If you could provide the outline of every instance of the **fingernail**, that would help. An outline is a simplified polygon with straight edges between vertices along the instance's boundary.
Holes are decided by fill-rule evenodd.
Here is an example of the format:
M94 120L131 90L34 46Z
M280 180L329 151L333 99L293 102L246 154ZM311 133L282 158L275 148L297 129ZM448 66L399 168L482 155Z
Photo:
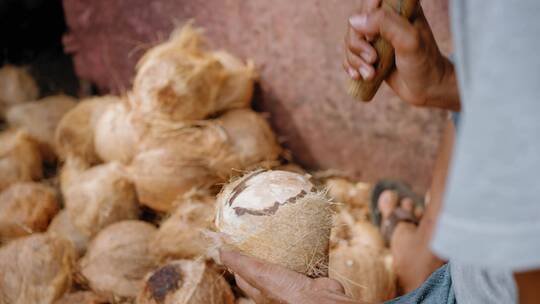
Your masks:
M354 79L358 79L359 77L359 76L358 72L354 69L349 67L348 69L348 73L351 78Z
M352 27L357 30L361 30L364 26L366 22L366 18L367 19L365 14L361 14L357 15L354 15L349 18L349 22Z
M360 74L361 74L363 79L368 79L371 74L371 71L367 68L363 66L362 65L359 69Z
M370 63L372 63L376 60L375 59L372 53L364 52L362 54L361 52L361 57L365 60Z

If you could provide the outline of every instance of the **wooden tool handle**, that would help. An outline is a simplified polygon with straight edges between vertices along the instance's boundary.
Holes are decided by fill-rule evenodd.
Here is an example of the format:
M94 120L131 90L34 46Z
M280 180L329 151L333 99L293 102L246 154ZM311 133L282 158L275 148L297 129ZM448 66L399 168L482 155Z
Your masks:
M373 98L383 81L394 68L394 50L391 44L387 41L379 36L372 45L378 53L378 60L375 64L375 76L372 80L366 81L362 79L358 80L350 80L348 92L351 96L364 101L369 101ZM383 9L393 10L397 12L402 16L410 20L416 11L418 3L418 0L383 0L382 5Z

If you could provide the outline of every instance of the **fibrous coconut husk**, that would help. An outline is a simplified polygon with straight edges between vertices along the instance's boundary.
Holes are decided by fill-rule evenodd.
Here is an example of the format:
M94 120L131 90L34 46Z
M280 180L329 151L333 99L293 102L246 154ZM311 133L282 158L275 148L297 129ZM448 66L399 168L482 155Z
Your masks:
M78 256L82 256L86 250L89 242L89 237L80 231L73 223L69 214L66 209L63 209L54 217L47 230L47 233L52 234L70 241L73 245L76 250Z
M64 197L65 206L75 226L87 237L91 237L106 226L119 221L138 218L139 209L133 184L128 178L126 170L121 164L116 162L99 165L86 170L79 160L69 158L61 172L61 186Z
M82 283L89 286L92 291L112 302L134 299L142 288L144 284L144 276L158 265L148 250L148 244L155 234L156 228L148 223L140 221L123 221L109 226L102 230L91 242L86 253L79 262L79 276Z
M77 291L70 293L65 294L61 298L54 302L54 304L107 304L107 302L92 292L90 291Z
M30 182L25 182L12 185L0 193L0 243L36 232L41 232L46 230L49 223L59 209L56 192L52 188L38 183Z
M375 251L385 251L385 242L378 228L366 220L358 220L346 209L342 209L336 214L334 224L331 235L331 248L335 248L341 244L345 244L351 246L369 247Z
M293 270L314 277L327 276L327 269L330 231L332 224L332 216L331 205L328 199L316 189L306 176L284 171L256 171L245 176L224 187L217 200L216 228L224 235L223 240L225 244L233 247L247 254L269 262L278 264Z
M3 103L9 106L26 101L37 100L39 93L39 89L34 79L28 72L26 68L18 67L10 65L4 65L0 70L0 103Z
M233 110L226 113L218 119L219 124L221 125L227 134L230 144L233 148L233 153L238 160L237 169L243 169L266 162L275 161L279 156L282 150L278 143L276 138L268 123L260 114L248 109L242 109L238 110Z
M34 234L13 241L0 248L0 302L5 303L46 304L52 303L71 287L74 261L74 249L69 241L45 234Z
M392 268L392 260L389 252L382 253L365 246L350 246L345 244L341 244L330 252L329 273L329 277L338 281L342 284L347 294L355 300L367 303L381 303L387 300L393 299L396 295L396 287L397 285L396 276Z
M79 157L90 164L96 164L101 162L95 150L94 139L94 133L97 121L110 104L122 101L120 97L112 96L102 96L100 97L95 97L82 100L77 106L66 113L58 124L55 134L55 145L56 151L60 159L64 160L69 157Z
M152 253L161 260L176 259L190 259L204 256L210 244L209 240L201 233L212 226L215 213L215 198L208 195L193 194L183 198L179 204L175 204L175 210L168 218L163 221L150 245Z
M26 132L18 130L11 130L0 133L0 192L12 184L18 182L39 180L43 176L42 162L42 158L40 154L38 145Z
M240 60L225 52L207 52L204 48L201 29L195 28L189 24L173 32L169 40L154 47L147 52L138 63L133 90L133 104L136 110L151 116L155 119L162 119L174 121L194 121L204 119L212 114L235 108L248 106L253 93L253 83L255 76L253 63L245 65Z
M137 131L136 122L136 118L130 110L129 105L125 102L119 102L109 106L101 116L96 125L94 137L94 143L96 152L101 159L106 162L117 161L126 164L128 164L136 153L137 149L137 145L141 135Z
M76 105L76 98L61 94L44 98L34 102L30 102L13 106L9 109L6 115L6 119L10 127L19 128L25 131L40 144L41 151L45 160L52 161L56 158L54 150L54 136L57 125L63 116Z
M216 271L214 267L210 266L203 261L178 260L170 262L154 271L146 278L144 287L136 300L138 304L234 304L234 297L230 287L221 275Z
M368 208L372 188L371 184L359 182L355 183L348 180L344 178L336 177L332 177L325 180L325 186L328 190L328 195L333 198L337 201L348 205L354 208Z
M248 298L238 298L235 303L238 304L256 304L255 301L252 300Z

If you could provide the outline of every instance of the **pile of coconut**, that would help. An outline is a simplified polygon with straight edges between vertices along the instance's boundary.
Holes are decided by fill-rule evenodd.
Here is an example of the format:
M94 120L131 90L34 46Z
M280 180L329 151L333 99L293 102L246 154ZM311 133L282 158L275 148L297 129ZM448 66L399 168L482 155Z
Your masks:
M250 303L235 286L234 279L219 264L216 249L226 246L313 277L329 276L340 281L349 295L359 300L385 300L394 296L396 283L391 268L391 261L376 228L369 225L366 210L370 186L336 178L314 179L298 166L284 163L283 152L264 115L250 109L256 75L253 62L245 62L224 51L212 51L206 47L201 29L188 25L170 34L170 39L148 50L138 63L132 89L123 96L103 96L79 99L61 94L41 98L35 81L25 68L6 65L0 69L0 201L0 303Z

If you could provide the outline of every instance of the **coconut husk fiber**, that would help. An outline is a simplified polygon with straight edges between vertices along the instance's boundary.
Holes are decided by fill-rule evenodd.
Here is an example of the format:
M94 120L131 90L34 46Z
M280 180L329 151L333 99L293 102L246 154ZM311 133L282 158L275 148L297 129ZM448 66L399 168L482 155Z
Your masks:
M41 179L43 174L42 163L42 159L38 145L26 132L19 130L8 130L0 134L0 191L2 191L14 183L28 181L33 181Z
M100 165L86 169L84 164L79 159L69 158L62 169L61 176L61 186L64 197L65 207L76 228L87 237L91 237L110 224L124 220L136 219L140 213L134 186L130 180L124 166L115 162Z
M359 246L369 247L377 251L381 251L385 249L385 245L384 240L378 228L365 219L358 219L354 211L348 211L350 210L345 208L338 211L334 219L334 224L331 235L331 248L335 248L342 243L353 246Z
M78 105L65 114L59 123L55 132L55 146L57 154L62 161L69 157L78 157L90 164L97 164L101 162L95 150L94 141L94 133L97 121L110 104L122 101L119 97L113 96L103 96L99 97L94 97L82 100L78 104Z
M322 277L327 275L328 267L328 255L330 231L332 224L332 215L331 204L324 194L317 192L314 186L306 176L284 171L256 171L242 177L224 187L217 200L216 228L224 235L223 240L227 246L231 246L247 254L269 262L278 264L312 277Z
M11 65L4 65L0 70L0 102L8 106L9 106L27 101L36 100L39 95L39 89L34 79L28 72L26 68L18 67Z
M191 259L204 256L210 244L209 239L202 235L202 232L212 227L215 213L215 197L205 194L188 194L175 205L175 209L170 216L163 221L150 244L151 252L161 260L182 259Z
M137 65L133 89L133 105L137 111L148 114L155 119L162 119L174 121L194 121L207 118L211 114L221 112L228 109L248 106L252 95L254 75L252 64L245 66L241 61L229 54L222 52L213 53L205 50L201 30L189 24L173 32L169 40L150 49L141 59Z
M25 103L13 106L7 111L6 120L10 127L23 129L25 131L40 144L40 149L45 160L52 161L56 158L54 150L54 136L57 125L63 116L76 105L76 98L61 94L47 97L37 101Z
M49 226L46 233L54 235L58 237L63 238L71 242L76 250L78 257L82 256L85 252L89 242L89 237L80 231L73 223L69 214L66 209L63 209L54 217Z
M355 183L348 180L344 178L336 177L332 177L327 179L326 179L324 183L326 188L328 189L328 195L335 199L337 201L345 204L350 206L354 208L369 208L369 202L371 194L372 186L371 184L359 182Z
M6 242L10 240L36 232L41 232L46 230L49 223L59 209L59 205L56 193L53 188L44 185L39 183L29 182L25 182L12 185L0 193L0 243Z
M71 287L75 252L70 242L47 234L34 234L29 236L17 239L0 248L0 298L2 303L47 304L52 303Z
M210 266L203 261L178 260L170 262L159 268L147 276L144 287L136 300L138 304L234 304L234 297L230 287L222 276L218 273L214 267Z
M158 266L149 251L148 244L155 234L156 228L150 224L140 221L123 221L111 225L102 230L91 242L86 253L79 261L79 272L78 277L82 284L87 286L98 295L113 303L133 300L144 286L144 276Z
M68 293L64 294L61 298L54 302L54 304L107 304L107 301L106 301L90 291L75 291L77 292Z

